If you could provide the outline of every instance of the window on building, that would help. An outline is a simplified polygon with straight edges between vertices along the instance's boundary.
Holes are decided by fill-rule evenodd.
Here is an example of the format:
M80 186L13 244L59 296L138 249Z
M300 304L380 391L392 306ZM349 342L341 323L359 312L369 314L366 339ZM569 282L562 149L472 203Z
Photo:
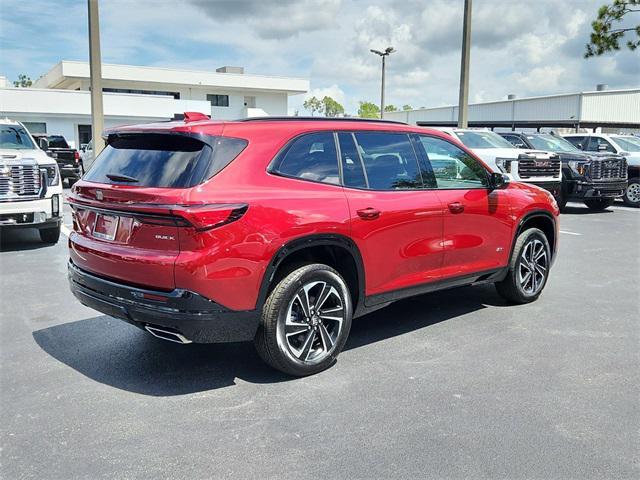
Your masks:
M229 105L229 96L227 95L211 94L207 94L206 99L210 102L211 106L220 107L228 107Z
M133 94L152 95L156 95L171 96L175 99L180 99L180 93L178 92L161 91L147 90L131 89L115 88L106 87L102 88L103 92L112 93L124 93Z
M320 132L301 136L293 141L275 162L274 171L284 175L320 182L334 184L340 184L336 147L333 132Z
M369 188L376 190L416 189L423 187L421 175L418 166L416 157L408 135L396 133L358 132L355 137L365 170Z
M46 123L44 122L22 122L25 127L32 135L35 134L47 133Z

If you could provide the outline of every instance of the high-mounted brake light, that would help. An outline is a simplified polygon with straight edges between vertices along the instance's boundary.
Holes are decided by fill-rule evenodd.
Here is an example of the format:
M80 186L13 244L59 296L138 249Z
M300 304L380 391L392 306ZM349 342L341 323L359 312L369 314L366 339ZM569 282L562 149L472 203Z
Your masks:
M211 118L210 117L200 112L184 112L184 122L186 123L203 120L208 120Z
M202 204L204 205L182 206L170 209L172 214L182 217L198 231L204 231L219 227L233 222L240 219L248 209L248 205L244 204Z

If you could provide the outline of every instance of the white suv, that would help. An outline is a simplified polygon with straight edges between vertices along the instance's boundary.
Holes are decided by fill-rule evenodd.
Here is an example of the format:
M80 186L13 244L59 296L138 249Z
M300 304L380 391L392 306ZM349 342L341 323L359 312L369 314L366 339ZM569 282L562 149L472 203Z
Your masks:
M516 181L536 185L549 191L558 199L561 192L561 161L557 154L550 152L515 148L511 143L496 133L488 130L480 130L453 128L437 128L454 137L471 150L496 172L507 173Z
M623 200L629 206L640 207L640 137L629 135L615 134L578 133L564 135L565 138L581 150L596 152L611 152L622 156L627 160L628 176L628 185L624 193Z
M0 119L0 241L3 230L11 228L38 228L42 242L56 243L59 238L62 219L62 206L63 200L61 179L56 161L39 148L24 126L20 123L7 119Z

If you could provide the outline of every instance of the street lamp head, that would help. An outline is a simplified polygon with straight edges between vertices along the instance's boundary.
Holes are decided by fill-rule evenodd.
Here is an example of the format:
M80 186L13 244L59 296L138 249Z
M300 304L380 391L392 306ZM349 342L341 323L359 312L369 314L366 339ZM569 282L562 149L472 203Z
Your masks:
M374 50L376 49L371 49L370 52L380 56L383 57L395 52L396 50L392 47L387 47L384 51Z
M395 51L394 47L387 47L385 50L385 54L388 55L395 52Z
M384 53L378 50L372 49L371 48L370 52L378 55L381 56L385 55Z

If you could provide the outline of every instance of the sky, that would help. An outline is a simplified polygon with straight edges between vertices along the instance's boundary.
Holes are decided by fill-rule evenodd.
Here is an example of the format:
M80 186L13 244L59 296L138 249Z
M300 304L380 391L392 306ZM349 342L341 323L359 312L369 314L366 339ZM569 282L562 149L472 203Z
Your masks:
M290 97L290 112L308 113L301 107L305 97L329 95L344 105L347 113L356 113L359 101L379 102L380 58L368 51L393 46L397 51L388 58L386 102L397 106L430 107L457 103L460 62L463 0L100 0L102 62L204 70L211 70L224 65L244 66L246 73L310 78L311 90L307 95ZM521 97L590 90L601 82L613 89L640 86L640 49L634 52L624 50L598 58L584 59L583 54L598 7L607 0L473 0L470 82L470 102L478 102L505 99L508 93ZM36 79L61 60L88 61L87 0L0 0L0 74L13 81L22 72Z

